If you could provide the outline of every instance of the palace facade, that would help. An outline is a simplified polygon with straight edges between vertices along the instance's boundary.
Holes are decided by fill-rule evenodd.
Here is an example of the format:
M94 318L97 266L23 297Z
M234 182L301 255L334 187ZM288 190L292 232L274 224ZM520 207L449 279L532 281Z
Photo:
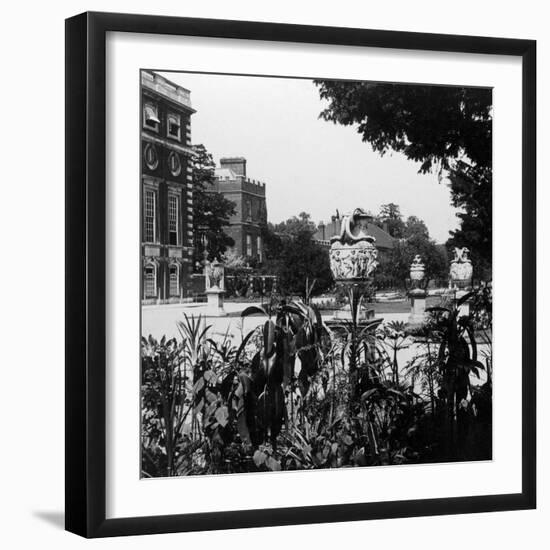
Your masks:
M142 303L165 303L178 302L187 296L188 282L190 278L193 254L193 191L192 176L191 115L196 112L191 105L190 91L153 72L141 71L141 196L142 216L141 239L142 277L141 293Z

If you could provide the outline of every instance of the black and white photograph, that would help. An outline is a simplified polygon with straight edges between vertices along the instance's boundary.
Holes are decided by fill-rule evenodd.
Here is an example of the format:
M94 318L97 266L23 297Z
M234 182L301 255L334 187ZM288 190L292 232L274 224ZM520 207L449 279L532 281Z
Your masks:
M333 549L356 544L383 550L485 550L545 546L550 516L550 476L544 475L550 451L549 371L544 337L550 294L545 268L550 269L550 166L542 154L550 149L550 36L544 3L527 0L495 10L495 3L466 0L448 9L436 0L375 2L212 0L201 2L123 0L38 2L9 2L3 10L2 165L2 409L2 549L79 550L101 542L101 549L150 549L151 545L228 550Z
M493 89L480 87L193 72L142 69L139 76L140 98L141 226L140 263L132 268L141 272L141 335L135 335L141 358L141 478L275 472L493 460L493 377L500 367L492 361Z

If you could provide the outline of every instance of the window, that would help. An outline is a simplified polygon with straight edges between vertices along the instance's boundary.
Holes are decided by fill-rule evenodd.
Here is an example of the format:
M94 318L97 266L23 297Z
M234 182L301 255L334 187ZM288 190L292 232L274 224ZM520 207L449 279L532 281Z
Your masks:
M180 158L178 154L174 152L171 152L168 157L168 163L169 169L172 175L176 176L180 175L182 166L181 167L181 162Z
M144 242L155 242L156 230L156 196L155 191L149 189L145 191L145 217L144 224L145 222L144 233Z
M169 195L168 211L169 231L169 245L178 245L179 227L179 197L175 195Z
M250 200L246 200L246 218L248 219L252 219L252 203Z
M144 105L144 127L157 132L159 131L160 123L158 116L158 107L149 102Z
M267 218L265 202L264 200L260 200L258 208L258 217L260 221L262 221L266 222Z
M262 241L261 236L258 235L257 238L257 256L260 263L263 261L262 248Z
M179 141L181 138L181 122L180 116L171 113L168 117L167 124L168 136Z
M147 144L144 151L145 163L147 167L151 170L155 170L158 166L159 161L158 160L158 155L155 146L151 144Z
M176 297L180 295L179 280L179 269L176 264L172 264L169 268L169 292L171 297Z
M148 264L145 268L145 274L144 287L145 297L148 298L156 297L157 293L156 276L156 269L154 264Z
M253 256L252 255L252 236L249 234L247 234L246 237L246 255L249 257Z

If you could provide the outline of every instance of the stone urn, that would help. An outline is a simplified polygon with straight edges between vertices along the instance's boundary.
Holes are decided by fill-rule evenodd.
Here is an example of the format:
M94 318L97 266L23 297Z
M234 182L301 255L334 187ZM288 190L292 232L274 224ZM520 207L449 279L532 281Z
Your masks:
M425 276L425 266L421 259L421 255L416 255L413 260L410 267L410 278L412 282L418 283L424 280Z
M331 238L330 259L330 266L334 279L338 282L365 282L371 278L378 264L378 253L374 244L375 238L367 233L367 227L370 216L361 209L356 209L352 215L344 216L340 235Z
M454 253L455 254L450 266L450 284L452 288L462 289L471 286L473 271L473 267L469 255L469 249L465 247L460 248L455 246Z
M425 322L426 316L425 310L426 308L426 297L427 295L425 281L425 266L422 261L421 256L416 254L412 262L410 268L410 283L409 296L411 305L411 309L408 321L408 327L413 328L421 326Z
M344 286L348 296L348 304L336 312L333 318L326 321L329 328L345 333L342 322L346 320L350 320L368 329L374 330L383 319L375 319L361 304L359 297L365 295L365 284L370 282L378 265L378 252L375 246L375 238L368 234L367 228L371 216L358 207L352 214L343 217L340 234L331 238L330 257L330 265L332 274L336 282Z

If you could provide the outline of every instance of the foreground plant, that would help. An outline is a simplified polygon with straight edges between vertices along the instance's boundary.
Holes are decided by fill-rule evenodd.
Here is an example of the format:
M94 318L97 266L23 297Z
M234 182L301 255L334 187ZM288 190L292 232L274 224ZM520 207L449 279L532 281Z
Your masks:
M183 350L175 339L166 340L164 336L159 342L150 336L142 339L142 390L141 394L142 412L142 437L143 467L150 475L161 476L172 476L176 470L177 448L181 441L183 425L191 409L189 402L185 403L185 376L180 368L183 357Z
M484 366L477 358L477 346L473 321L474 315L461 315L461 307L476 294L472 292L455 301L450 308L436 307L426 309L433 317L430 330L440 343L438 352L437 365L441 374L440 398L442 405L442 413L447 430L446 447L446 454L455 457L460 449L464 447L467 434L467 430L470 402L468 398L471 394L471 375L480 378L480 371L484 370Z
M366 466L463 459L491 458L490 429L492 422L490 379L484 386L473 386L471 378L479 375L484 366L478 361L474 315L465 317L460 314L462 303L430 309L431 321L415 338L417 352L402 371L398 363L398 353L412 344L399 322L377 328L354 317L332 332L327 329L317 308L300 301L279 301L265 309L253 306L243 310L242 320L254 315L264 315L265 321L235 342L229 332L216 339L209 337L209 328L201 317L184 317L179 324L180 340L142 339L142 450L144 475L156 476Z

